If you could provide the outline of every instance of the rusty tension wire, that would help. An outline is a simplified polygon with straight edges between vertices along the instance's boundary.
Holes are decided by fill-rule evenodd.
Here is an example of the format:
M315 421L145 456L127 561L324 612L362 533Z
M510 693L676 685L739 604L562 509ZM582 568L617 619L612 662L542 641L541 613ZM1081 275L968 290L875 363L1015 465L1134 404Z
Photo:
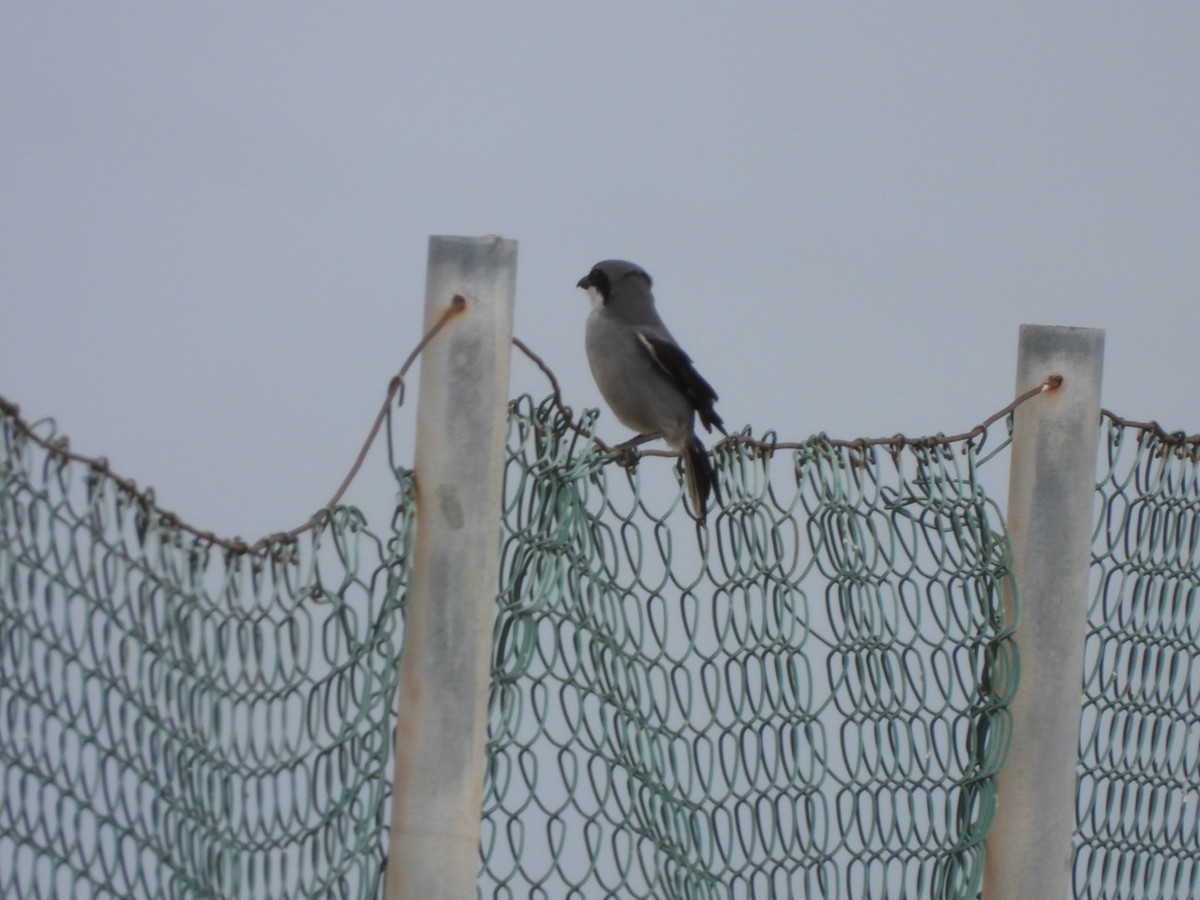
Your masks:
M329 501L304 523L287 531L267 535L252 543L228 539L185 522L177 515L158 506L153 497L153 490L141 490L133 480L115 475L104 458L86 456L68 449L60 442L42 437L19 416L19 406L0 397L0 408L12 418L17 429L38 445L61 458L86 464L93 472L110 477L116 486L146 509L155 511L164 522L236 555L257 553L273 544L288 542L319 525L328 518L357 475L397 396L403 401L404 379L416 359L453 316L466 309L466 298L456 294L447 309L415 346L389 384L384 401L352 466ZM969 431L957 435L914 438L897 435L889 437L846 440L832 439L828 442L834 446L857 448L876 446L888 447L946 445L985 436L989 427L1028 400L1044 391L1058 389L1063 383L1062 375L1049 375L1042 384L1028 391ZM539 368L550 383L554 403L571 429L594 442L597 447L606 453L620 453L633 460L645 456L675 457L679 453L669 450L618 450L577 424L572 409L564 402L559 381L546 362L519 338L513 336L512 343ZM736 433L725 440L750 446L766 456L776 451L800 448L802 444L794 442L762 441ZM1190 438L1167 434L1154 423L1126 423L1104 410L1107 416L1120 424L1139 425L1147 430L1155 430L1163 440L1200 443L1200 437Z
M87 456L71 451L59 442L42 438L19 416L19 406L0 397L0 410L11 417L17 430L44 449L61 458L86 464L95 473L107 476L122 491L134 499L145 509L155 511L165 523L219 547L234 555L258 553L272 544L288 542L319 525L329 517L358 473L386 418L397 393L403 403L404 377L420 354L451 318L465 310L467 301L460 295L455 295L447 309L411 351L398 372L390 381L386 395L372 427L351 468L329 501L304 523L288 531L268 535L251 544L238 540L223 539L214 533L191 525L154 503L152 490L141 491L133 480L113 474L106 459Z
M1152 434L1163 444L1169 446L1186 446L1190 445L1194 453L1200 446L1200 434L1189 435L1182 431L1168 432L1156 421L1143 422L1126 419L1115 414L1106 408L1101 408L1101 417L1110 421L1117 428L1129 428Z
M971 441L986 434L991 425L1010 414L1023 403L1044 392L1059 389L1065 381L1061 374L1050 374L1042 383L1018 396L1009 404L966 432L953 435L942 435L914 438L898 435L877 438L829 439L828 443L834 447L861 448L872 446L885 446L895 452L901 447L910 446L930 447ZM623 457L634 460L644 456L677 457L679 452L671 450L642 450L634 448L619 450L584 429L574 421L573 411L563 400L558 380L546 362L515 336L513 342L545 375L550 383L554 402L567 425L578 434L592 440L603 452L618 453ZM761 441L744 434L734 434L726 437L720 443L730 442L748 446L767 456L778 450L799 449L807 445L797 442Z

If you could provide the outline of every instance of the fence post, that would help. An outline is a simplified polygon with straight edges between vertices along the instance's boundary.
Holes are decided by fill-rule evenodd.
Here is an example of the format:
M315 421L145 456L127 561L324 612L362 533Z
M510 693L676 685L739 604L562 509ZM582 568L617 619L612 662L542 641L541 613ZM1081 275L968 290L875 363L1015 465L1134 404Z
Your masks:
M426 329L439 319L457 293L467 300L465 311L451 320L424 350L421 359L414 466L417 495L417 518L399 685L396 757L386 882L387 900L465 900L476 897L492 634L498 585L499 537L517 243L500 238L434 237L429 242L425 311Z
M986 843L984 900L1064 900L1071 896L1072 835L1075 828L1075 792L1094 504L1104 333L1098 329L1021 325L1016 393L1028 392L1052 374L1063 375L1063 384L1020 406L1015 413L1007 521L1022 604L1020 625L1016 636L1020 657L1020 683L1012 707L1012 741L1009 759L999 775L996 817Z

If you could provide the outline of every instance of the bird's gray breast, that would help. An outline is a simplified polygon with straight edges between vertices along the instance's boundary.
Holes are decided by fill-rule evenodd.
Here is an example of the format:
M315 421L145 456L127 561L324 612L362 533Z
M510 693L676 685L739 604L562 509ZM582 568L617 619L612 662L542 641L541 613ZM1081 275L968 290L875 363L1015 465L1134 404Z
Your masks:
M627 427L639 433L662 432L669 444L678 445L691 433L692 409L684 396L656 364L642 343L634 327L617 321L602 306L591 313L587 322L585 344L590 366L600 392L618 419Z

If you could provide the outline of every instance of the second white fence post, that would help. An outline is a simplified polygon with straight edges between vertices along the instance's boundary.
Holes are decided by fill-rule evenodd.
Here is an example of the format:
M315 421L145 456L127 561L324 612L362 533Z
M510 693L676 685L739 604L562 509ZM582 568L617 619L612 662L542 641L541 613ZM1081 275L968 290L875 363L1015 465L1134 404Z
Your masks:
M1075 792L1094 509L1104 332L1096 329L1021 325L1016 394L1032 390L1054 373L1063 376L1062 385L1020 405L1015 414L1007 521L1023 608L1016 637L1020 662L1020 682L1011 710L1013 719L1012 742L1008 762L999 776L996 817L986 842L984 900L1066 900L1071 896L1072 837L1075 826Z

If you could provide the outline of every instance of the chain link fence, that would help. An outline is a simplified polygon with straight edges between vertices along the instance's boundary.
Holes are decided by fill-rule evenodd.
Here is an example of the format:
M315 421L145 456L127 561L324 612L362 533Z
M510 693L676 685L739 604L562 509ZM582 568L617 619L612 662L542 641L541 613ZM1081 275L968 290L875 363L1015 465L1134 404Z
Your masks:
M34 435L8 403L0 406L0 861L0 896L7 898L196 898L375 897L379 892L386 833L396 680L411 528L410 475L397 468L400 501L387 531L372 533L355 510L338 506L303 536L273 539L240 553L182 526L98 462L71 457L66 441L44 425Z
M629 469L589 438L594 419L570 422L559 402L520 398L511 405L483 821L479 895L504 898L979 897L983 852L1011 730L1006 706L1017 686L1017 657L1002 595L1014 589L1002 515L979 479L986 430L946 439L777 444L771 435L725 441L715 452L722 502L702 528L685 511L675 461L649 455ZM11 404L0 403L0 888L2 897L379 897L383 886L396 684L413 520L412 472L391 457L397 500L393 521L371 528L353 508L331 505L306 528L245 546L208 537L154 506L153 497L71 450L46 424L31 430ZM1078 898L1198 897L1200 759L1197 592L1200 533L1196 442L1108 420L1109 465L1101 480L1079 784L1075 893Z
M725 443L717 455L722 511L703 529L684 511L672 460L646 459L633 471L615 466L570 428L557 406L522 399L510 417L509 475L484 828L482 894L500 897L975 897L980 889L982 846L996 801L994 775L1004 760L1008 734L1006 704L1017 677L1001 590L1011 586L1010 560L1000 515L975 476L979 458L973 441L846 447L818 437L789 451L765 452L767 441Z

